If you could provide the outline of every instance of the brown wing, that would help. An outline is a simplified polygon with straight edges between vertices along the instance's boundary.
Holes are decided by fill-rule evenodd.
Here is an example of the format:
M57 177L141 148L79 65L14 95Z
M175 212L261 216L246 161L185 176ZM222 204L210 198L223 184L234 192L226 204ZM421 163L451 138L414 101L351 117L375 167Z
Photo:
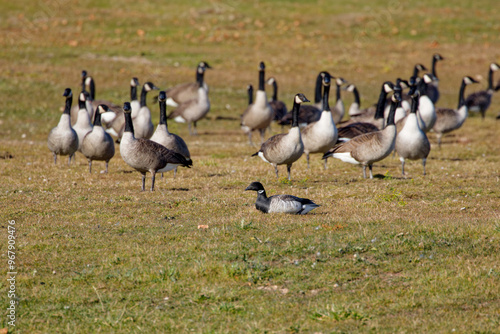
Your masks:
M334 153L344 153L351 152L361 145L368 143L375 143L378 141L379 131L368 133L353 138L350 141L339 144L333 147L329 152Z
M152 152L148 154L152 154L158 158L153 160L156 161L156 166L153 166L157 169L160 169L164 167L169 163L182 165L182 166L190 168L192 165L191 159L187 159L182 155L166 148L159 144L150 140L142 138L136 140L141 144L136 146L139 147L145 152Z
M196 83L184 83L171 88L166 91L167 96L173 99L177 103L181 104L193 99L198 96L198 91L199 85Z

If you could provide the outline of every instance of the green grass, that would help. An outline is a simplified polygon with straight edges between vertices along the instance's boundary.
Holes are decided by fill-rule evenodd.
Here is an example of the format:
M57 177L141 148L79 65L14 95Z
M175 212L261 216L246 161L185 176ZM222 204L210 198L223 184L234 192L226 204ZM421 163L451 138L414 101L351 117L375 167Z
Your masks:
M311 157L311 171L302 158L292 168L292 181L285 180L286 170L280 166L280 180L276 180L273 168L252 155L258 148L247 146L247 138L239 129L239 116L245 108L247 83L256 85L258 61L266 61L267 75L277 77L281 99L288 103L298 91L312 98L315 75L323 69L358 85L364 108L376 101L380 82L410 75L416 62L429 66L432 53L439 52L447 59L438 65L441 95L438 107L455 107L460 80L464 75L483 76L482 83L466 90L483 90L489 62L500 60L499 9L490 1L422 1L418 3L373 1L337 2L298 1L122 2L119 6L110 1L22 2L0 4L0 97L0 193L2 270L7 271L7 220L17 221L16 249L18 309L16 327L8 330L21 333L129 332L265 333L353 333L357 332L492 333L500 331L500 169L498 115L500 104L496 95L484 121L472 114L461 129L445 137L442 150L437 149L434 134L429 134L433 147L427 163L427 176L423 178L421 162L406 163L408 178L401 178L399 159L390 157L374 166L375 180L363 180L361 168L330 159L326 171L318 154ZM141 175L128 167L117 153L110 163L110 174L103 174L104 164L96 161L92 175L82 154L70 168L63 157L55 167L45 143L49 130L58 123L64 87L78 88L82 68L96 79L97 97L121 103L128 99L130 78L137 75L142 83L149 79L162 89L194 79L194 68L201 59L215 67L206 74L212 105L208 118L198 123L200 136L190 137L184 124L169 123L171 131L179 134L187 141L195 164L191 170L181 169L175 180L169 172L157 180L155 193L140 192ZM254 208L255 193L243 192L250 181L262 181L269 195L285 193L312 199L322 206L306 216L263 215ZM7 282L0 282L0 304L5 306L0 326L6 328ZM158 106L149 99L154 121L158 120ZM352 102L351 94L343 94L346 107Z

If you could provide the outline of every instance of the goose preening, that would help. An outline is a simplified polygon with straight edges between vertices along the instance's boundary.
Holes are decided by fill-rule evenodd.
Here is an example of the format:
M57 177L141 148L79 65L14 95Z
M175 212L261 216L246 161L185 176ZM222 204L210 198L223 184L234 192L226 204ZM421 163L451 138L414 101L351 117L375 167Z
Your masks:
M274 112L274 116L273 120L277 121L281 120L283 116L287 114L288 110L285 103L283 101L279 100L278 99L278 88L276 78L272 77L267 80L267 84L273 86L273 93L271 99L269 103ZM251 104L252 102L248 103Z
M302 94L300 93L295 95L294 99L293 110L292 108L293 118L292 126L287 134L278 134L273 136L263 143L259 151L253 154L252 156L258 155L262 160L271 164L274 166L277 178L279 178L277 165L287 165L288 176L288 180L292 179L290 171L293 163L299 159L304 152L304 148L298 123L298 114L301 103L310 101Z
M323 108L322 106L323 111L319 120L309 124L304 128L302 129L301 134L302 139L307 162L307 167L309 170L309 153L325 153L337 143L337 130L329 104L329 95L331 78L329 74L325 73L323 80ZM326 170L327 159L324 159L324 167Z
M485 116L485 113L490 106L493 93L497 90L495 88L493 85L493 76L494 72L500 70L500 66L496 63L491 63L489 68L488 77L488 85L487 90L478 91L471 94L467 97L465 102L468 106L470 111L476 112L480 112L483 120Z
M428 97L432 102L434 105L439 99L440 95L438 87L439 82L436 70L436 66L438 61L444 60L444 59L440 54L436 53L435 53L432 58L432 63L431 72L432 74L435 79L428 85L425 92Z
M134 131L131 113L131 107L129 102L125 102L123 108L125 120L125 129L120 144L120 153L124 161L131 167L142 173L142 191L145 191L145 183L146 173L149 172L152 174L152 180L151 191L154 191L155 176L157 172L166 172L180 166L191 168L192 164L192 160L187 160L184 156L148 139L140 138L136 139L134 135Z
M147 105L147 93L153 90L159 90L152 82L146 82L142 88L140 102L140 108L135 118L131 115L132 117L135 133L134 132L136 138L144 138L149 139L153 134L154 130L154 126L151 119L151 112Z
M167 105L174 107L178 107L178 106L194 99L198 99L198 90L200 86L200 81L202 86L208 94L209 89L204 79L204 74L207 69L211 69L210 65L206 61L202 61L197 65L196 72L196 78L195 82L183 83L171 88L166 90L166 93L168 97L167 101Z
M88 159L89 165L89 171L91 174L92 161L105 161L106 165L106 169L105 172L108 173L108 163L115 153L115 149L114 142L111 136L103 129L101 121L101 115L109 111L109 107L103 104L97 107L95 114L94 122L92 130L85 135L82 141L80 149L81 153Z
M70 166L71 159L78 148L79 144L77 134L71 126L71 119L72 93L71 88L66 88L63 95L66 98L64 111L57 126L52 129L49 134L47 143L50 151L53 152L54 159L54 163L57 164L57 154L62 156L69 155L68 164Z
M168 115L168 118L180 123L188 123L189 135L197 135L197 121L206 116L210 109L210 103L208 95L208 89L205 88L203 79L205 70L208 67L203 67L199 66L197 74L197 83L196 94L192 94L192 89L184 91L182 100L178 97L178 106L173 112ZM192 99L185 100L189 94ZM194 130L191 129L191 122L194 126ZM192 88L192 85L188 86Z
M252 132L257 129L261 135L261 145L264 141L265 131L269 126L274 117L274 113L267 99L267 96L265 90L265 66L264 62L260 62L259 67L259 87L257 91L254 103L248 106L241 118L241 129L248 134L249 144L253 146L252 139Z
M255 205L258 210L264 213L287 213L304 215L316 208L320 206L312 201L311 200L290 195L274 195L267 198L266 192L263 186L260 182L252 182L244 191L257 191L257 199Z
M405 124L401 131L398 131L396 138L395 148L400 158L402 165L402 175L404 176L405 159L414 160L422 159L423 169L423 175L426 175L425 165L427 157L430 151L430 143L424 131L420 128L417 114L417 110L419 106L419 102L420 92L417 90L411 97L411 112L406 118Z
M158 143L162 145L168 149L180 154L184 156L187 161L191 161L190 157L190 153L188 148L184 140L179 136L175 134L169 132L168 128L166 112L166 103L167 97L165 91L160 91L158 98L159 102L160 116L160 120L156 130L150 140ZM174 179L177 172L177 166L174 169Z
M469 76L465 76L462 80L459 92L459 100L457 109L445 108L440 108L436 109L436 121L434 125L433 130L437 135L438 146L441 147L441 141L443 134L450 132L461 127L465 121L467 117L468 113L468 107L465 101L464 97L465 87L470 84L476 83L478 82Z
M323 155L324 159L332 156L346 162L354 164L361 164L363 168L363 177L366 178L366 166L368 166L370 171L370 178L373 179L372 169L373 163L377 162L385 158L394 150L396 135L396 127L394 121L395 112L401 101L401 97L398 91L391 97L392 103L386 127L382 130L361 135L354 138L349 141L337 145Z
M78 117L76 122L73 126L74 131L77 133L79 143L78 148L81 153L81 148L83 140L86 134L92 131L92 125L91 121L90 116L86 108L86 103L89 93L83 90L79 95L78 102L79 108L77 116Z

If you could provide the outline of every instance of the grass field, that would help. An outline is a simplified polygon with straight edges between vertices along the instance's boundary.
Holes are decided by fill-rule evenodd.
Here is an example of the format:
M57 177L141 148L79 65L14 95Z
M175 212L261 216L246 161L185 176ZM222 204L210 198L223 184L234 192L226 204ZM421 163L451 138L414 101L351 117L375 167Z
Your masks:
M500 333L500 122L494 119L500 111L500 97L496 95L484 121L473 114L460 129L445 137L441 151L437 147L434 133L429 134L432 146L424 178L420 161L407 163L407 178L402 178L399 159L392 156L374 166L375 180L363 180L361 168L330 159L325 171L319 155L313 156L310 171L302 158L292 168L292 182L285 181L286 169L280 166L281 180L276 180L273 167L250 155L256 151L239 128L239 116L247 105L246 85L257 84L258 62L266 61L267 75L277 77L281 98L291 107L292 96L300 91L312 100L315 76L322 69L358 85L364 108L376 101L381 82L411 75L415 62L429 66L432 54L439 51L446 59L438 65L441 95L439 107L456 107L460 79L466 74L482 80L480 84L468 87L468 92L485 88L489 63L500 62L500 9L495 1L349 1L123 1L118 5L111 1L23 0L0 4L0 176L1 271L7 273L8 221L16 221L16 327L8 325L8 281L0 280L1 327L20 333L168 332L223 333L352 333L363 332L434 333ZM70 168L63 157L55 167L45 139L60 118L64 87L79 89L80 73L84 69L96 79L97 97L121 104L128 99L130 77L152 81L162 89L194 79L195 66L202 59L215 68L206 73L212 107L207 119L198 123L199 137L190 137L184 124L169 123L170 130L181 135L189 146L195 166L157 180L155 192L140 192L141 175L128 167L117 153L110 163L110 174L103 174L104 162L95 162L92 175L81 153ZM250 182L260 180L270 195L285 193L312 199L322 206L306 216L260 214L254 207L255 193L243 191ZM158 105L149 99L154 121L158 122ZM353 96L344 94L347 109Z

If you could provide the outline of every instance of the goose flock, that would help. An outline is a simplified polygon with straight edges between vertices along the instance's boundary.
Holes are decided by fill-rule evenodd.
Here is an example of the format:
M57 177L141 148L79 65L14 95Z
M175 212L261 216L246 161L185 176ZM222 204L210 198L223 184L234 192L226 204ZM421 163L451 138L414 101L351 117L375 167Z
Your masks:
M362 109L360 93L355 84L324 71L319 72L314 86L314 100L312 104L302 92L294 95L292 108L288 109L285 102L278 99L278 83L275 77L266 78L266 64L261 61L258 68L258 88L255 93L252 85L248 86L248 106L241 115L240 128L248 137L249 145L253 145L252 132L260 132L261 146L252 156L257 156L274 167L276 177L279 178L278 166L286 164L289 181L292 166L304 154L310 169L310 154L321 154L326 170L328 158L332 157L348 163L360 165L363 170L363 177L367 178L366 167L370 168L368 177L373 178L373 165L393 153L397 154L401 162L401 173L405 177L405 160L422 160L423 175L426 175L426 161L431 149L429 133L434 132L440 149L443 135L460 128L464 123L470 111L480 113L483 120L495 92L500 90L500 84L494 87L494 72L500 70L498 63L490 63L488 70L488 87L466 96L466 87L478 82L470 76L464 76L458 86L458 104L456 108L436 108L440 95L436 64L446 58L434 53L430 73L419 74L428 70L423 64L416 64L409 80L399 78L381 83L378 101L372 106ZM68 165L78 151L88 160L91 173L93 161L104 161L108 173L108 164L115 154L115 140L119 145L120 155L128 165L142 174L142 190L144 191L147 171L152 175L151 192L154 188L156 173L174 170L174 178L178 166L190 168L193 164L188 146L180 136L169 132L168 120L188 124L189 135L197 136L197 122L205 117L210 109L209 88L204 78L207 70L213 68L203 60L196 67L196 80L160 91L158 97L160 114L158 127L154 128L151 111L147 104L147 93L160 88L150 81L144 82L138 101L139 79L135 77L130 80L130 100L119 105L108 101L96 100L96 83L86 70L82 71L81 91L76 95L78 103L73 106L73 92L69 87L64 90L65 106L58 124L50 131L47 144L57 164L57 156L68 156ZM319 206L312 201L289 195L267 197L262 183L254 182L244 190L252 190L258 193L256 208L263 212L282 212L304 214ZM265 140L265 134L273 121L282 126L282 132ZM346 111L342 97L342 91L351 93L354 101ZM335 106L330 108L329 99L331 86L335 89ZM265 88L266 84L272 87L272 97L268 98ZM174 108L168 115L167 106ZM290 125L288 132L284 127Z

